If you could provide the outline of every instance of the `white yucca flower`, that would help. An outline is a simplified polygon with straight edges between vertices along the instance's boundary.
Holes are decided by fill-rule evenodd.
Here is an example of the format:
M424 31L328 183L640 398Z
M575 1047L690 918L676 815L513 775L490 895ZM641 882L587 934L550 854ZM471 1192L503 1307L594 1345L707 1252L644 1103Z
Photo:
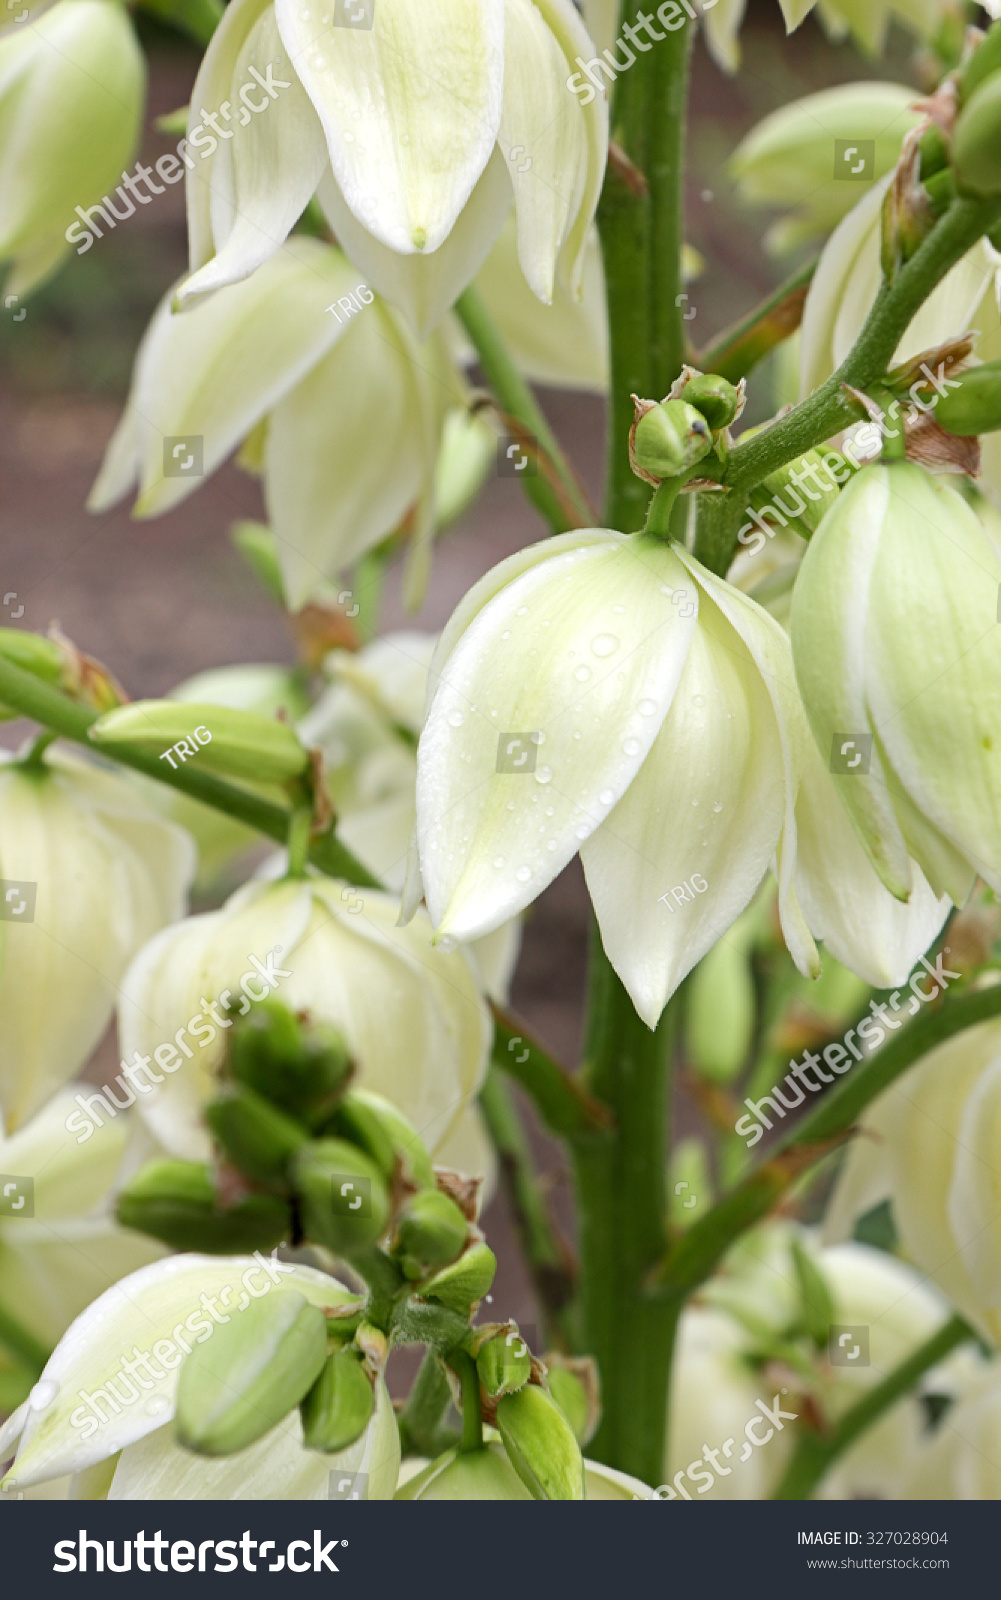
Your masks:
M861 1136L853 1143L831 1203L827 1226L831 1238L849 1233L854 1220L884 1200L891 1199L894 1219L903 1250L915 1265L941 1288L957 1308L993 1346L1001 1345L1001 1238L997 1202L998 1131L1001 1126L1001 1024L990 1022L972 1027L934 1049L872 1105L863 1119Z
M794 681L788 638L773 618L674 544L587 529L530 547L497 566L470 591L447 624L431 667L428 711L418 756L416 845L404 903L410 913L424 894L436 932L465 941L478 939L531 904L579 850L607 955L644 1020L653 1027L672 991L747 906L776 854L785 935L801 971L818 969L811 925L855 971L906 974L946 914L926 887L902 907L880 885L849 825L828 830L821 815L833 799L826 772L813 755Z
M473 967L464 952L434 950L426 921L405 929L397 928L398 899L319 877L306 880L248 884L217 911L180 922L149 942L121 983L120 1030L123 1054L153 1055L193 1021L185 1054L154 1091L141 1097L139 1111L156 1137L174 1155L203 1161L211 1156L211 1139L199 1116L202 1102L217 1092L216 1072L225 1054L226 1028L206 1022L207 1005L229 992L239 998L241 975L249 972L259 997L270 991L287 1006L338 1027L356 1064L360 1084L388 1098L408 1117L433 1153L474 1098L486 1071L492 1028ZM268 970L269 979L252 977L258 961Z
M0 751L0 875L9 885L5 917L0 923L0 1110L9 1130L18 1128L85 1064L110 1019L122 975L135 954L155 932L182 914L194 866L194 847L188 835L147 808L126 779L61 753L48 753L41 764L24 764Z
M400 1467L399 1433L383 1379L376 1382L376 1412L362 1436L348 1450L330 1455L304 1449L297 1410L249 1448L218 1460L194 1455L174 1443L172 1426L179 1369L186 1353L212 1336L216 1324L229 1323L261 1295L294 1291L319 1308L342 1305L351 1295L338 1281L308 1266L279 1263L260 1256L223 1258L183 1253L149 1265L113 1285L80 1315L58 1343L30 1397L0 1429L0 1461L19 1440L16 1458L3 1484L9 1493L73 1473L72 1499L328 1499L332 1473L366 1473L369 1499L392 1498Z
M22 295L49 276L73 247L65 233L82 229L77 213L98 203L118 183L139 139L145 88L145 65L128 14L116 0L63 0L51 7L32 6L28 0L14 0L0 15L10 26L0 33L0 261L13 263L4 289Z
M202 474L212 473L251 433L290 605L298 608L328 576L350 564L397 528L413 507L410 586L419 591L426 577L433 518L434 479L445 416L461 396L460 380L438 335L422 347L389 307L369 295L348 299L359 288L357 273L338 249L307 238L296 238L271 256L259 273L183 315L173 313L170 291L161 303L140 346L128 402L89 500L89 509L102 512L139 484L135 515L151 518L178 505L205 477L183 471L185 459L196 465L187 447L174 457L172 440L201 439Z
M272 67L278 88L266 111L208 144L187 176L192 275L181 290L184 301L249 275L277 249L315 192L340 242L372 287L404 311L424 337L481 267L513 203L517 217L521 268L534 293L548 303L554 295L558 271L575 295L579 289L584 244L600 191L607 144L607 117L602 99L585 109L566 87L573 57L592 48L572 0L379 0L356 7L362 20L292 0L234 0L210 43L192 93L192 114L235 102L250 69Z
M898 1492L901 1500L1000 1500L1001 1492L1001 1362L986 1364L969 1360L969 1379L958 1403L945 1413L931 1436L923 1438L908 1475Z

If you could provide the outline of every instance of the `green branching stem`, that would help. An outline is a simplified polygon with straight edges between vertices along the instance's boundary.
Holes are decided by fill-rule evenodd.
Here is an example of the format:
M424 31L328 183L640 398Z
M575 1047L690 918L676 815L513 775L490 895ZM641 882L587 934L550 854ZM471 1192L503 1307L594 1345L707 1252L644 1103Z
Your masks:
M652 1292L677 1302L695 1290L711 1273L735 1241L770 1212L804 1170L848 1137L866 1108L918 1060L941 1043L976 1024L1001 1015L1001 985L961 995L923 1013L887 1043L868 1061L855 1067L769 1154L768 1159L723 1198L676 1243L650 1281Z
M801 1427L792 1458L772 1497L779 1500L809 1499L824 1476L848 1448L899 1400L911 1392L922 1377L961 1344L976 1338L976 1334L962 1318L955 1314L879 1383L873 1386L826 1432L814 1432Z
M494 1065L514 1079L530 1096L549 1131L568 1140L585 1138L610 1130L614 1120L607 1107L590 1095L582 1083L554 1060L532 1036L523 1022L511 1012L495 1004L491 1007L495 1024Z
M433 1458L454 1441L443 1427L443 1422L451 1402L451 1393L441 1359L434 1351L428 1349L412 1387L405 1406L398 1417L403 1453Z
M477 289L468 286L453 307L478 355L479 362L505 419L529 454L535 454L535 472L526 472L523 481L525 493L550 524L553 533L594 526L598 519L529 385L518 370Z
M479 1380L475 1362L467 1352L456 1348L449 1357L449 1364L458 1376L461 1390L461 1404L462 1426L460 1449L464 1452L477 1450L483 1447L482 1417Z
M144 749L116 744L113 757L117 763L175 789L247 825L283 845L288 841L291 810L187 765L172 770ZM98 715L0 655L0 701L53 732L94 752L95 748L87 734ZM378 883L337 838L332 827L310 842L309 860L322 871L361 886L378 887Z

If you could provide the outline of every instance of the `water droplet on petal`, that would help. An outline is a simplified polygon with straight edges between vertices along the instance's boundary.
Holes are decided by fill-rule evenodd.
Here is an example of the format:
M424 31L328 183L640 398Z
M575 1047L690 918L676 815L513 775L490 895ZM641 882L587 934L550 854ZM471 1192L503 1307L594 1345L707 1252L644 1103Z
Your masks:
M624 741L622 748L625 754L632 756L636 755L641 750L641 742L635 738L629 738Z
M587 681L592 675L592 670L589 666L582 664L575 669L574 676L577 681L582 683Z
M637 708L641 716L650 716L655 715L658 709L657 703L653 699L645 698L640 701Z
M529 881L532 875L531 869L527 866L521 866L516 873L516 877L518 881L524 883Z
M607 788L601 791L598 797L601 804L605 806L611 805L615 799L615 795L614 790Z
M618 637L610 633L602 633L593 638L590 645L592 653L601 658L609 657L619 649L621 641Z
M456 709L448 713L447 720L450 726L457 728L462 725L464 719L462 713Z
M589 837L591 831L588 825L584 824L579 824L575 829L575 837L579 840L583 841Z
M493 867L498 870L503 868L505 864L505 858L501 856L493 857Z
M546 784L550 782L553 775L551 766L543 765L537 769L534 776L537 783L542 784Z
M693 695L693 704L699 707L703 706L705 703L705 698L700 694Z
M145 1403L144 1409L147 1415L154 1416L158 1416L163 1414L169 1410L169 1400L164 1396L155 1396Z
M717 814L721 812L723 808L721 802L715 802L713 806L713 812Z

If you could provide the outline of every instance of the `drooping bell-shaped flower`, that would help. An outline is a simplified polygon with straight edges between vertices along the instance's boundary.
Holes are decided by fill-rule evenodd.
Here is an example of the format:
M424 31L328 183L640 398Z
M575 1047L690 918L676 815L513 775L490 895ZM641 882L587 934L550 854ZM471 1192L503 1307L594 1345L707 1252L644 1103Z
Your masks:
M792 101L767 116L746 135L730 160L730 171L745 202L782 209L790 214L772 226L765 237L766 246L777 254L794 249L804 243L825 238L859 199L851 168L856 164L868 181L883 178L897 164L904 135L921 120L914 108L915 91L900 84L862 82L836 86ZM831 155L834 149L848 151L855 146L841 173ZM860 141L870 147L862 154Z
M125 8L115 0L62 0L43 11L19 0L2 14L11 26L0 34L0 261L13 263L4 289L22 296L50 275L75 244L87 250L94 238L79 214L97 206L118 185L139 138L145 85L144 60Z
M942 1288L954 1305L993 1346L1001 1343L1001 1241L996 1198L998 1129L1001 1124L1001 1024L990 1022L971 1027L930 1052L896 1084L874 1102L863 1120L861 1134L852 1146L830 1205L827 1227L831 1237L845 1236L854 1220L884 1200L891 1199L895 1224L904 1250L917 1267Z
M110 1019L121 977L135 954L155 932L183 913L186 891L194 871L194 848L188 835L147 808L127 780L60 753L48 753L41 763L23 764L6 753L0 755L0 873L6 885L4 915L0 922L0 1107L8 1130L17 1129L84 1065Z
M797 816L809 738L794 682L788 639L773 618L686 553L652 538L590 530L556 538L508 558L472 588L446 627L431 668L429 707L418 755L417 842L404 908L413 909L423 890L436 931L465 941L480 937L531 903L579 850L606 951L643 1019L653 1027L673 989L747 906L776 853L787 939L802 970L817 970L809 921L812 878L832 871L844 841L809 837L803 860L797 859ZM892 945L876 953L869 934L861 958L907 972L944 914L930 898L888 919ZM851 891L843 903L817 889L816 899L842 948L849 948L852 922L865 922L862 898L891 900L849 836Z
M532 1496L509 1462L503 1446L492 1430L488 1430L490 1436L482 1449L464 1453L451 1449L431 1463L409 1460L404 1465L395 1499L400 1500L531 1500ZM655 1498L652 1490L636 1478L584 1458L584 1500L647 1500Z
M145 1267L112 1286L79 1316L57 1345L29 1399L0 1430L0 1460L19 1441L16 1458L4 1482L8 1491L96 1468L87 1498L132 1499L327 1499L332 1472L366 1473L368 1498L391 1498L399 1469L399 1435L383 1380L377 1380L377 1410L362 1436L348 1450L332 1455L305 1450L297 1411L288 1416L260 1440L235 1454L215 1460L193 1455L175 1443L172 1427L179 1371L186 1356L210 1339L219 1325L238 1330L240 1314L264 1298L294 1292L316 1307L334 1307L352 1298L340 1282L312 1268L258 1255L247 1257L173 1256Z
M575 55L591 53L590 41L571 0L365 0L351 18L289 0L236 0L210 43L193 90L191 120L237 98L252 69L274 68L272 102L243 125L201 142L204 156L187 175L192 275L181 290L184 301L249 275L278 247L315 191L343 247L372 288L405 311L421 337L431 330L482 265L513 203L517 217L521 268L535 294L550 302L559 272L577 294L585 237L600 191L607 143L607 112L600 96L588 108L566 87Z
M867 55L877 56L883 53L891 23L901 24L920 40L931 40L939 26L954 13L950 0L872 0L863 4L856 0L778 0L787 31L791 33L814 11L829 37L836 41L848 38ZM707 43L712 54L724 71L735 72L740 64L739 34L747 9L747 0L714 0L710 6L702 0ZM992 16L998 15L998 0L983 0L984 9ZM588 0L593 5L607 4L609 0Z
M802 563L793 595L791 630L797 677L820 754L874 865L890 891L903 900L914 888L912 857L935 891L962 906L978 873L996 890L1001 889L1001 745L998 740L996 703L1001 662L1001 636L997 624L1001 555L974 511L947 482L912 464L898 461L865 469L845 488L813 538Z
M218 1091L214 1074L226 1050L226 1006L247 1007L270 993L288 1007L337 1026L356 1065L360 1084L385 1096L407 1116L433 1153L474 1097L486 1070L491 1034L489 1018L472 965L464 952L434 950L427 922L396 928L398 901L385 894L318 877L307 880L249 884L217 911L176 924L146 946L123 980L119 1024L124 1055L151 1055L163 1069L163 1082L141 1098L139 1111L162 1144L174 1155L204 1161L212 1148L199 1108ZM160 1045L167 1045L170 1059L156 1057Z
M1001 1496L1001 1455L997 1442L1001 1433L1001 1363L995 1361L988 1365L970 1360L969 1380L958 1402L948 1410L933 1433L924 1437L898 1494L901 1500L974 1500L997 1501Z
M438 336L421 348L391 309L373 297L339 249L298 237L270 256L260 272L182 315L173 313L171 293L159 304L137 357L130 396L90 498L89 509L102 512L139 484L135 515L148 518L175 507L249 437L254 436L253 464L258 464L289 603L300 607L322 583L395 530L413 507L412 559L418 583L424 576L433 515L433 484L445 415L461 396L460 380Z

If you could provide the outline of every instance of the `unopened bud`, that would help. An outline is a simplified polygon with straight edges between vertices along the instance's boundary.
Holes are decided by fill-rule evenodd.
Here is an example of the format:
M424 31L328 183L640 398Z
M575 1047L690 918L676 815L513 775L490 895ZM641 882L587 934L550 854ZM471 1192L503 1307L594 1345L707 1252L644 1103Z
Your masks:
M279 1110L250 1088L241 1085L205 1106L204 1116L219 1145L235 1167L251 1181L271 1185L285 1183L288 1165L295 1152L309 1140L308 1130Z
M741 396L737 388L721 376L714 374L697 374L686 383L682 393L683 402L692 406L705 418L713 432L728 427L740 413L742 405Z
M372 1417L375 1403L372 1383L356 1351L344 1348L329 1355L317 1379L301 1403L304 1446L308 1448L329 1453L346 1449L360 1437Z
M979 87L1001 70L1001 22L994 22L960 74L958 84L959 105L964 106Z
M336 1254L349 1257L366 1249L384 1233L388 1224L390 1208L386 1187L378 1167L355 1146L339 1139L324 1138L303 1146L292 1159L291 1172L294 1187L300 1198L304 1230L308 1239L325 1246Z
M648 481L660 481L683 474L711 452L713 442L709 425L699 410L681 400L670 400L648 407L634 424L631 441L631 453L634 469Z
M89 728L89 737L96 743L111 749L125 742L159 755L170 752L172 767L195 757L199 768L218 775L265 784L281 784L303 774L310 760L293 729L285 722L252 712L212 704L170 700L149 700L126 705L103 716Z
M334 1117L324 1132L347 1139L357 1144L376 1162L387 1181L392 1181L398 1162L406 1179L417 1187L435 1189L435 1178L431 1157L412 1124L389 1100L369 1090L353 1089L345 1096Z
M544 1359L547 1370L547 1382L550 1393L569 1423L579 1444L583 1448L595 1432L601 1415L599 1382L597 1365L592 1357L566 1357L561 1354L547 1352Z
M953 163L957 184L961 190L980 196L993 196L1001 193L1001 73L989 78L974 92L957 119L953 141Z
M827 511L837 500L841 486L849 480L855 470L848 458L836 450L810 450L771 474L751 492L749 502L753 509L809 540Z
M496 1258L488 1246L481 1241L476 1241L457 1260L440 1271L422 1285L420 1292L423 1298L433 1298L446 1308L466 1316L490 1289L496 1270Z
M735 1080L745 1063L753 1040L757 1003L749 951L741 941L728 939L719 942L701 961L689 981L685 1018L686 1045L690 1063L701 1078L716 1085L727 1085Z
M275 1195L249 1194L224 1208L207 1165L179 1160L162 1160L148 1164L120 1192L115 1210L120 1224L155 1237L176 1250L224 1254L270 1249L290 1237L291 1215L289 1206Z
M323 1311L294 1290L280 1290L255 1301L213 1331L212 1339L193 1348L181 1366L177 1387L176 1430L178 1441L187 1449L210 1456L228 1455L244 1449L266 1434L303 1399L319 1375L327 1357L327 1326Z
M39 635L17 629L0 629L0 659L30 673L35 677L52 686L62 686L63 662L62 652L54 642ZM21 715L17 710L0 706L0 717L9 718Z
M1001 362L992 362L963 372L950 379L948 391L940 397L934 413L936 421L948 432L960 436L970 436L1001 429Z
M495 1398L511 1393L523 1387L530 1380L532 1369L531 1353L516 1326L512 1326L487 1339L480 1347L476 1355L477 1372L482 1386L488 1396Z
M497 1425L511 1464L533 1497L540 1500L582 1500L584 1496L584 1472L581 1451L569 1422L549 1394L536 1385L530 1384L501 1398L497 1406Z
M283 1002L270 997L254 1005L245 1019L237 1019L230 1040L228 1067L233 1077L292 1115L313 1126L331 1116L352 1071L351 1057L340 1033L327 1023L303 1024Z
M401 1211L396 1224L396 1248L403 1260L404 1270L408 1277L419 1278L428 1270L444 1266L452 1262L460 1255L467 1239L467 1222L459 1207L445 1194L431 1188L420 1191L409 1200Z

